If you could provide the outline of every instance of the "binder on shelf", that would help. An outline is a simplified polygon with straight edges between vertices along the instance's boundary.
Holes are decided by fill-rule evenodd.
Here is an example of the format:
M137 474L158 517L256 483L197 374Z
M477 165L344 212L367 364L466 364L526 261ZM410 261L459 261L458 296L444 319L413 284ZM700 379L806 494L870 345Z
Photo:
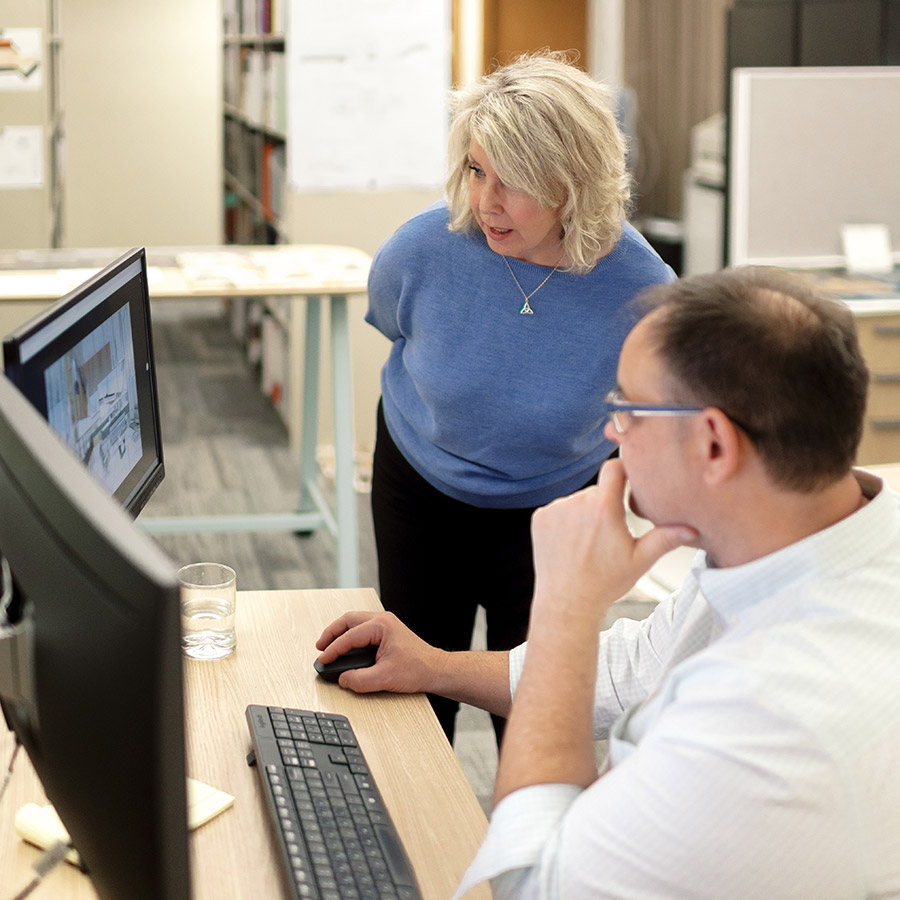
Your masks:
M242 64L243 74L241 96L241 111L248 121L257 125L263 124L264 116L265 70L265 54L260 50L244 48L242 52Z
M240 107L240 91L241 81L240 74L241 58L240 47L234 43L224 46L223 53L223 103L236 108Z
M271 222L276 222L282 217L284 205L284 195L286 179L286 155L284 145L269 142L264 145L262 155L261 192L261 199L264 217Z
M265 71L265 109L264 122L267 127L283 135L287 133L287 70L286 57L283 52L269 52L265 57L264 65Z
M280 221L284 218L285 198L287 187L287 171L286 146L282 143L273 145L269 160L269 174L271 197L271 207L274 221Z
M272 221L274 217L272 206L271 158L274 147L271 143L266 143L263 148L262 155L261 198L264 216L268 221Z
M256 35L259 31L257 21L257 0L242 0L241 15L241 33L244 35Z
M223 0L223 34L227 36L240 34L241 29L241 15L238 0Z

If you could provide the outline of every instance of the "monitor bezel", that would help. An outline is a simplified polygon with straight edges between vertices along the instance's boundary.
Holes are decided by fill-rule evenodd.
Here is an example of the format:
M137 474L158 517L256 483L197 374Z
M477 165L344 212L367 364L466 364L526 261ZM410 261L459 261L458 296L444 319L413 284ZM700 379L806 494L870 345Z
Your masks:
M151 431L140 462L111 493L134 518L139 514L163 479L165 474L158 392L153 344L146 248L132 248L107 265L3 339L4 368L7 376L46 418L47 405L43 376L47 363L59 358L86 335L127 305L130 315L136 374L143 368L147 378L138 378L139 395L138 404L142 431L147 426ZM139 268L137 282L140 296L134 298L124 293L123 275L136 264ZM37 354L32 350L36 343L39 348Z
M27 670L11 688L0 677L0 702L6 722L26 750L47 795L68 830L101 899L125 896L147 900L188 900L191 892L187 816L185 725L178 586L173 563L93 477L16 387L0 374L0 510L0 553L12 578L12 602L2 612L8 620L0 623L0 652L28 662ZM9 671L8 659L0 659L0 674Z

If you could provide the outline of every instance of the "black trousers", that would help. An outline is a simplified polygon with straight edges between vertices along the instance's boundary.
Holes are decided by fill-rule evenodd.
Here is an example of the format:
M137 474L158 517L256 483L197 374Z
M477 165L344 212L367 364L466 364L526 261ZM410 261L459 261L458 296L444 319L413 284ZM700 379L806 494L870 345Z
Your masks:
M525 641L534 586L530 521L534 508L500 509L478 507L450 498L424 480L399 451L389 433L379 404L371 499L382 604L428 643L449 650L469 650L478 605L485 609L489 650L507 650ZM429 698L448 739L453 740L458 703L442 697ZM499 742L505 720L493 718Z

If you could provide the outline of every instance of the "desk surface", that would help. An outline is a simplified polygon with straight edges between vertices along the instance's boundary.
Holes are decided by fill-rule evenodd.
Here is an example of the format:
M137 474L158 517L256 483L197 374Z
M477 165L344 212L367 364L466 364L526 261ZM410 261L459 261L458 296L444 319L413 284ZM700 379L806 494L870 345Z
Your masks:
M214 662L185 661L186 716L188 724L188 774L235 796L233 807L191 833L194 898L201 900L235 897L286 898L280 878L257 772L244 762L250 741L243 711L250 702L343 712L350 719L416 871L425 900L446 900L452 893L485 834L487 821L424 697L383 694L359 697L317 679L313 673L314 641L325 625L347 609L379 609L377 597L371 589L304 591L240 592L237 615L238 651L230 658ZM9 892L27 885L38 851L20 841L11 827L15 810L27 802L46 803L25 753L17 759L12 782L0 808L0 879ZM62 900L95 900L96 896L86 877L66 863L50 874L36 895ZM11 751L11 735L2 728L0 732L0 756L4 767ZM470 896L490 897L487 887Z
M247 246L228 245L208 247L147 248L149 290L152 298L295 295L312 294L360 294L365 292L370 262L369 255L355 248L332 245L297 245ZM128 248L0 252L0 300L30 302L58 299L124 253Z

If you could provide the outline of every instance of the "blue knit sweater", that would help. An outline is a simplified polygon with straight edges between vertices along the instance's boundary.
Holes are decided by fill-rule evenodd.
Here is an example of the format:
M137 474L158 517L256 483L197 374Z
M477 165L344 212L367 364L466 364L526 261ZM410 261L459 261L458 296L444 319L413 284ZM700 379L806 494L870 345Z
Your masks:
M524 300L502 257L489 249L482 234L449 233L447 206L442 202L425 209L395 232L377 252L370 272L368 321L394 343L382 373L383 408L390 434L405 457L426 480L447 495L476 506L506 508L537 506L576 489L589 480L614 447L601 435L606 414L605 395L615 385L619 350L637 315L629 301L645 287L675 277L644 239L629 225L616 247L586 276L556 271L530 302L535 315L519 315ZM510 259L513 271L527 294L538 286L550 269Z

